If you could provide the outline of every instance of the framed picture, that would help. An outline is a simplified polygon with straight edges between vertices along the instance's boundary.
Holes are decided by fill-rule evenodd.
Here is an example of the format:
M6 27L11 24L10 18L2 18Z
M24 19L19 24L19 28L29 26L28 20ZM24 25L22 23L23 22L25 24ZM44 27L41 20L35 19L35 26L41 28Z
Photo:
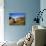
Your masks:
M9 25L25 25L25 13L9 13Z

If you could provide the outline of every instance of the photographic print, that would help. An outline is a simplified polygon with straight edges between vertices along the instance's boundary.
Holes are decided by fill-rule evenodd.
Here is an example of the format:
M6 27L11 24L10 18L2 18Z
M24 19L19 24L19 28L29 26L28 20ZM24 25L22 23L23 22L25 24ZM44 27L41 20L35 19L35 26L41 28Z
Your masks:
M10 13L9 16L9 25L25 25L25 13Z

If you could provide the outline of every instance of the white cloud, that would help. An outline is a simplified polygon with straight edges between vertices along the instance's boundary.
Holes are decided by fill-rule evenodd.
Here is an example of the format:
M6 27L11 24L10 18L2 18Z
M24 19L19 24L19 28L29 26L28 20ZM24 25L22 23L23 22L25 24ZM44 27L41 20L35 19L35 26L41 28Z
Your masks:
M11 17L15 19L15 20L20 17L25 17L23 16L13 16Z

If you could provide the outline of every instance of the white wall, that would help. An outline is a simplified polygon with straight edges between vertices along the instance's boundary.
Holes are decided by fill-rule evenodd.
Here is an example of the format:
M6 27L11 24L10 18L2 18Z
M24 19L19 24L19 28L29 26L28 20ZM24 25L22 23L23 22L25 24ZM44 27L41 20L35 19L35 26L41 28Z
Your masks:
M41 11L44 9L46 9L46 0L40 0L40 7ZM43 21L44 22L40 21L40 25L46 26L46 11L44 11L42 17L43 17Z
M4 40L4 10L3 6L4 6L3 0L0 0L0 42L3 42Z

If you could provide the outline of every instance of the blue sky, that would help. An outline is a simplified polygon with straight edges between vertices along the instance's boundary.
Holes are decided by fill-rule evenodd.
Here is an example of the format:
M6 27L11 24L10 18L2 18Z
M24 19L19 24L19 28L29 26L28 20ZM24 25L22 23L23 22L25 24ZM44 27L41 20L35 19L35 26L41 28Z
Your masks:
M25 13L9 13L10 16L25 16Z

